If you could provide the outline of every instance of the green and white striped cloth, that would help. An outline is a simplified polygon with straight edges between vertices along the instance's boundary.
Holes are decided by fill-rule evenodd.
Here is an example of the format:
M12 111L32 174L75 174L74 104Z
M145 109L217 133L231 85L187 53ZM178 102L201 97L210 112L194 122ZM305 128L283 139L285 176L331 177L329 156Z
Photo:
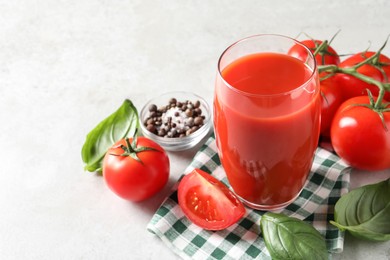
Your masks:
M160 237L162 241L178 255L184 259L271 259L261 235L259 224L261 217L265 212L247 208L245 216L237 223L227 229L220 231L210 231L204 230L193 224L186 218L178 204L177 197L176 185L173 192L162 204L152 218L147 227L149 231ZM326 238L328 252L337 254L343 250L344 234L328 222L333 219L334 206L341 195L348 192L349 184L350 169L335 154L318 147L309 178L299 196L295 201L280 212L301 219L310 223ZM214 136L211 136L195 156L185 173L189 173L193 168L199 168L210 173L230 187L218 157Z

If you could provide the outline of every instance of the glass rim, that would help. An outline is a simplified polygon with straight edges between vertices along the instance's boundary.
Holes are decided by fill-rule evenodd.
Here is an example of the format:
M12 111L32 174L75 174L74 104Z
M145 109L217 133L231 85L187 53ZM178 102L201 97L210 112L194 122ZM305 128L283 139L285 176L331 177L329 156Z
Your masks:
M229 89L243 95L251 97L276 97L291 94L304 88L308 83L312 81L317 71L317 65L316 60L313 54L308 47L303 44L297 40L288 36L283 35L279 34L256 34L254 35L248 36L239 40L235 42L230 45L223 51L218 60L217 67L218 75ZM222 59L227 52L237 45L243 42L256 38L266 37L264 36L270 36L283 38L289 40L305 49L312 60L314 65L310 75L306 81L301 84L297 87L291 90L279 93L273 94L256 94L240 90L228 83L222 75L221 68L221 63ZM315 92L319 90L319 87L318 87ZM302 62L305 63L307 62Z

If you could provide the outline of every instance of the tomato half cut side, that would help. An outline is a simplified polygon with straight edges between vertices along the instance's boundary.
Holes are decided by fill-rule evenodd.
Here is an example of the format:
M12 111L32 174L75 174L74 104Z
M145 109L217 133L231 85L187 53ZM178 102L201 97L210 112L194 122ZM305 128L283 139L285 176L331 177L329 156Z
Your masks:
M209 174L199 169L194 169L192 172L183 177L178 186L178 201L180 206L187 218L200 227L207 230L222 230L232 225L242 218L245 213L245 208L242 203L232 191L220 181Z

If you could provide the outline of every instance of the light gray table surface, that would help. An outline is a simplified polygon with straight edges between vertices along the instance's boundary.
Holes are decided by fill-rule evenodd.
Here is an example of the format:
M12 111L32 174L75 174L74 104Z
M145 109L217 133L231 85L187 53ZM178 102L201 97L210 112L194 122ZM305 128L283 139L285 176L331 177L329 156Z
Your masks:
M196 149L180 153L170 153L171 173L168 185L155 197L142 203L132 203L119 199L106 186L102 178L93 173L84 172L80 152L86 135L97 123L116 109L125 98L130 98L139 109L151 97L172 90L186 90L201 94L211 105L217 61L223 49L238 39L255 34L274 33L303 38L302 33L321 39L329 39L341 29L332 45L341 53L348 54L367 49L378 50L390 33L390 0L327 1L284 1L280 0L266 1L158 1L58 0L10 1L0 0L0 148L0 259L173 259L178 258L160 240L146 230L147 223L195 154ZM344 253L334 255L332 259L390 259L390 243L372 243L356 239L346 234ZM377 173L354 171L351 177L351 186L356 187L388 178L390 174L388 170ZM390 45L383 52L390 57Z

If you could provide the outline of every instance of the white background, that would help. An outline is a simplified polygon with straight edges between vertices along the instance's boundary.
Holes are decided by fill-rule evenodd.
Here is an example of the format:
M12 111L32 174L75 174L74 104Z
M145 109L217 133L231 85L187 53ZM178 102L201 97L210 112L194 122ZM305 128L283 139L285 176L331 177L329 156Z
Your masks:
M171 165L171 177L165 189L154 198L142 203L131 203L120 199L108 190L101 176L84 171L80 153L86 134L99 122L119 107L125 98L130 98L139 109L150 97L172 90L187 90L203 95L211 105L217 61L221 52L229 45L240 38L259 33L276 33L294 37L304 33L318 39L330 39L337 31L341 30L332 45L339 53L347 54L368 49L377 50L390 34L390 1L386 0L270 1L259 0L251 1L202 1L176 0L172 1L46 0L18 1L0 0L0 241L0 259L172 259L176 257L160 240L146 231L146 225L162 201L195 154L196 149L181 153L170 153ZM343 254L333 255L334 259L390 259L390 243L369 243L347 235ZM353 187L382 180L390 176L390 171L371 173L354 171L351 178ZM390 57L390 45L383 52Z

